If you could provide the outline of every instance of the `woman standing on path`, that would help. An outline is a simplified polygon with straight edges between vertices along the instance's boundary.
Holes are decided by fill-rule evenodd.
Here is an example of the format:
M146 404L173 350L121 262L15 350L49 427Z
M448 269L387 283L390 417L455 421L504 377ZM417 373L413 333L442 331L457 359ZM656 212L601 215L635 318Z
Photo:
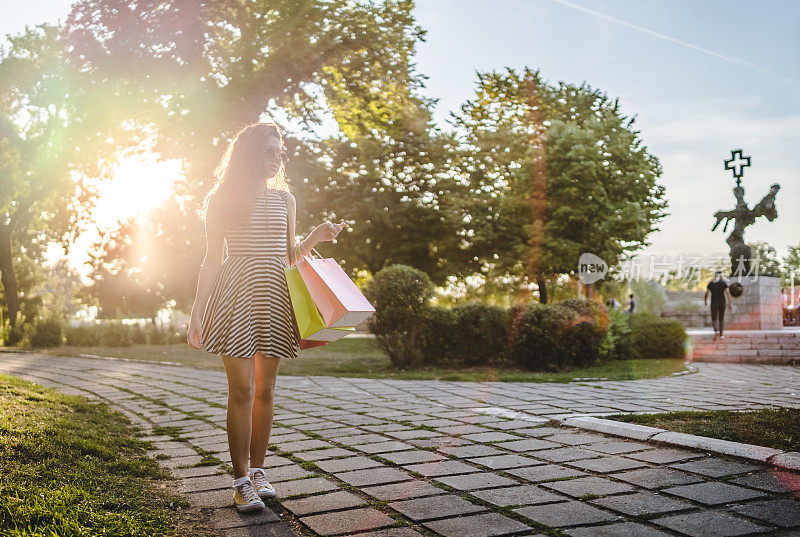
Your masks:
M279 129L274 123L256 123L244 127L235 135L214 174L217 180L205 199L200 214L206 225L207 250L200 272L187 338L189 346L222 356L228 382L227 432L234 477L234 504L239 511L264 508L262 499L276 496L263 468L273 419L273 396L280 359L298 357L299 337L283 268L292 265L299 255L306 255L319 242L334 239L345 225L327 222L318 225L300 245L295 245L295 201L284 176L285 154ZM223 258L227 243L227 257Z

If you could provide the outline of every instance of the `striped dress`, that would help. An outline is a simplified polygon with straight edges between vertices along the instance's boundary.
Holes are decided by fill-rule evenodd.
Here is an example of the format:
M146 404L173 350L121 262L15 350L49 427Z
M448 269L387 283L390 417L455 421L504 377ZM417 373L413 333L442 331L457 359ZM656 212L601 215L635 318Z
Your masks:
M206 351L215 354L246 358L253 358L256 352L277 358L298 357L299 336L284 271L286 265L288 201L287 192L269 188L257 197L249 221L229 228L226 232L227 255L217 275L202 319L201 344Z

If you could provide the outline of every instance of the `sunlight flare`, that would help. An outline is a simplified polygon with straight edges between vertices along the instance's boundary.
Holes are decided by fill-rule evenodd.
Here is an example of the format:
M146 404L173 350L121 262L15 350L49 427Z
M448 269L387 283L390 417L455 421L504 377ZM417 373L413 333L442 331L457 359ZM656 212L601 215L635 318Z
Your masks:
M113 178L109 181L101 181L96 184L99 196L93 214L94 224L104 228L112 226L118 220L123 220L131 216L142 216L158 206L172 194L176 180L183 176L182 162L178 159L159 160L159 155L149 152L145 152L120 158L117 164L113 166Z

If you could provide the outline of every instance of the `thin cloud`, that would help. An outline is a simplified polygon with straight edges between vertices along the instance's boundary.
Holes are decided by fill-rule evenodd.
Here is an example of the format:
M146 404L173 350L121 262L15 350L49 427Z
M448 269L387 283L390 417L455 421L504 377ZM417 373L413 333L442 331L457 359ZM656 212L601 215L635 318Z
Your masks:
M753 63L731 56L727 56L693 44L646 28L630 23L566 0L553 0L553 1L579 11L592 15L596 17L652 36L702 53L733 64L742 66L783 80L796 86L800 86L800 82L789 78Z

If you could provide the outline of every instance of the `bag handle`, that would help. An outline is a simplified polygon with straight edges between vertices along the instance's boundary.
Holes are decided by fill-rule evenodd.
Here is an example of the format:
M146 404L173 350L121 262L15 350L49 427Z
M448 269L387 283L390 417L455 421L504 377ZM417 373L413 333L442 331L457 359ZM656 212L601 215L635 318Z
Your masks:
M312 252L316 254L320 259L324 259L322 255L314 248L312 248L310 253ZM309 255L305 255L307 256L301 256L304 257L313 257Z

